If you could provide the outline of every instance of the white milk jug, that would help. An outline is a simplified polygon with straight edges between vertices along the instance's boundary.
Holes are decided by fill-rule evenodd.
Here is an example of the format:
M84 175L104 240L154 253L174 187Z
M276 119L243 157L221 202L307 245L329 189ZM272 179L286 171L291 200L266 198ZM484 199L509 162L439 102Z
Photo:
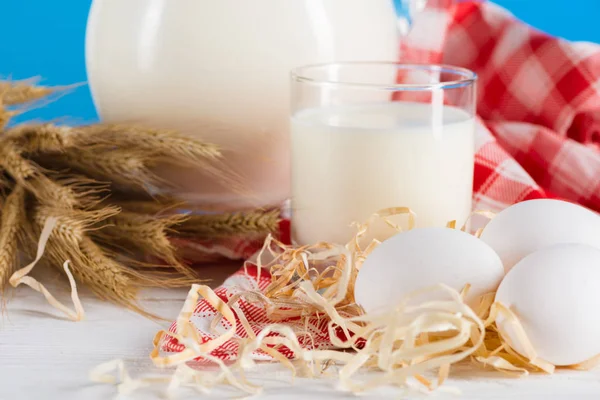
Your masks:
M233 190L198 170L158 168L157 172L177 186L179 195L198 204L218 204L225 208L277 205L290 196L289 71L296 66L339 61L394 61L398 59L399 45L398 24L392 0L94 0L88 20L86 51L88 76L95 104L103 121L141 123L153 127L172 128L222 146L226 155L226 161L243 182L244 190Z

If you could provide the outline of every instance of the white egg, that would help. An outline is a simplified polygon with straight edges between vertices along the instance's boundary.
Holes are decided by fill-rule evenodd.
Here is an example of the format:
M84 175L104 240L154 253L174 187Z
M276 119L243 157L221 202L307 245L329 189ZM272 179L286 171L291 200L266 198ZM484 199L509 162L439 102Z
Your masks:
M561 243L577 243L586 244L600 248L600 216L585 208L575 204L557 200L547 199L540 199L518 203L502 211L484 228L481 239L492 247L500 257L507 272L518 262L526 256L542 248Z
M581 244L559 244L530 254L517 264L505 277L497 291L496 300L508 307L517 315L532 345L540 358L559 366L577 364L600 354L600 319L598 315L600 308L600 250L590 246ZM512 341L517 352L524 354L524 349L516 340L516 335L504 317L499 317L495 320L501 332Z
M416 290L442 283L460 291L468 283L472 285L466 300L470 305L475 305L478 298L482 295L496 290L504 274L500 258L490 247L476 237L458 230L446 228L420 228L397 234L382 243L367 257L358 274L355 284L355 299L367 312L382 311L397 304L408 294Z

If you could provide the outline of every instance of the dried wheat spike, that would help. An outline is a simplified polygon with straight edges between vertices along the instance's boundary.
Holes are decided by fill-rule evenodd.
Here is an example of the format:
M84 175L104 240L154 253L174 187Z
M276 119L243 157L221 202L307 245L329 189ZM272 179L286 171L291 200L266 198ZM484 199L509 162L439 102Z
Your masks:
M239 234L265 234L277 232L281 218L280 215L280 210L255 210L248 212L240 212L224 214L193 215L181 223L177 228L177 232L184 235L225 236Z
M173 275L172 273L166 274L154 273L142 274L122 264L110 257L108 253L95 243L85 234L77 247L63 241L61 236L52 235L47 245L47 253L53 265L58 266L67 259L71 260L72 272L76 279L86 285L100 298L128 308L145 316L152 318L159 318L148 312L136 303L138 287L186 287L193 283L191 279Z
M105 153L120 149L129 149L123 152L119 160L125 160L129 157L141 158L146 169L140 170L141 179L132 179L127 177L127 182L116 182L120 184L133 183L147 190L150 188L161 189L167 189L171 186L169 182L159 180L157 176L150 172L149 167L167 164L196 168L207 176L216 178L234 191L244 195L248 195L248 188L243 184L243 180L225 161L218 146L174 131L151 129L137 126L115 125L94 125L78 128L81 132L82 146L99 153ZM146 180L146 184L140 184L140 180ZM163 194L165 190L156 190ZM110 179L111 175L105 178Z
M175 226L181 223L187 217L184 215L173 215L165 217L157 217L129 212L121 212L120 214L110 217L104 222L107 224L100 229L92 232L92 235L101 241L108 244L113 243L124 245L143 251L147 254L163 260L182 274L191 278L195 278L196 274L188 267L183 264L177 257L168 237L168 232Z
M82 264L81 272L88 275L84 279L89 279L89 283L100 288L107 287L118 294L123 294L124 299L134 298L131 285L132 279L128 274L125 267L108 257L89 237L85 236L80 243L80 248L82 253L88 260L88 264Z
M121 267L115 267L112 260L104 257L103 253L97 253L95 244L85 235L77 246L63 242L61 237L52 235L48 242L46 252L53 266L58 267L66 260L71 260L71 271L76 279L85 284L99 297L130 308L134 308L137 289L132 279Z
M90 228L99 223L120 212L120 209L116 207L107 207L97 210L90 211L78 210L74 210L58 206L38 205L35 210L34 215L34 219L39 228L43 227L46 221L50 217L57 217L57 222L51 237L56 237L58 241L76 247L82 242Z
M112 258L113 253L101 247L90 238L86 238L81 245L82 252L93 262L100 265L104 265L109 274L123 274L127 276L130 282L135 287L187 287L194 283L198 282L197 277L191 278L168 271L148 270L149 269L139 270L132 269Z
M33 163L22 157L22 151L16 147L13 143L4 140L0 142L0 167L10 174L15 181L27 187L28 185L28 181L35 176L39 175L39 170Z
M105 251L90 239L86 237L82 242L80 248L81 252L85 257L87 263L82 263L82 267L73 271L75 276L90 287L92 291L101 298L108 300L126 307L144 316L155 319L161 318L148 312L136 303L138 287L188 287L193 283L198 282L189 278L176 276L171 273L163 274L158 272L142 274L123 265L109 257Z
M39 125L25 124L9 129L4 136L13 142L26 153L61 153L71 149L76 149L79 145L78 138L79 132L74 128L63 126L59 126L52 124L45 124Z
M70 187L61 185L43 175L34 178L31 182L31 185L34 189L37 198L40 203L49 206L72 209L78 206L80 202L78 196Z
M17 105L26 103L46 97L55 92L56 89L47 87L33 85L31 80L27 80L23 81L0 81L0 100L6 105Z
M17 185L6 199L1 209L2 215L0 225L0 295L3 291L5 286L15 269L15 265L17 260L18 244L20 235L20 231L25 221L25 191L22 186Z
M114 146L132 147L151 151L159 154L165 157L172 157L176 160L201 161L208 159L216 159L221 157L221 153L218 146L213 144L189 137L175 131L152 129L138 126L116 125L101 125L94 125L83 128L88 133L87 138L94 143L104 143Z
M112 197L108 200L126 211L139 214L146 214L152 216L170 215L171 214L179 209L185 208L185 202L180 201L176 201L172 199L142 200L125 200L113 199Z
M3 131L6 126L12 117L16 115L17 113L18 112L10 111L6 110L0 99L0 131Z
M76 279L86 284L100 297L131 308L135 308L136 286L125 268L106 256L90 239L86 233L92 223L97 219L105 218L105 215L91 215L87 211L85 216L74 217L73 210L69 210L39 206L35 214L35 223L29 235L35 237L40 234L42 228L49 217L56 217L58 221L49 239L46 249L46 257L54 267L60 267L66 259L71 261L71 270Z
M1 108L0 109L0 131L3 131L6 125L7 125L11 118L11 116Z
M71 176L52 179L45 175L41 175L31 180L30 184L36 196L39 203L47 206L72 209L76 208L89 209L95 206L101 202L101 194L107 192L107 185L98 183L85 177Z
M8 189L12 186L12 184L9 179L6 175L2 173L1 168L0 169L0 207L2 206L3 202L4 199L1 197L6 195L5 192Z
M65 159L68 165L78 171L88 176L102 181L106 181L131 187L133 185L146 189L151 186L157 184L160 180L147 168L154 163L153 157L146 154L142 154L135 149L127 148L121 148L105 151L88 151L82 150L69 152L65 155Z

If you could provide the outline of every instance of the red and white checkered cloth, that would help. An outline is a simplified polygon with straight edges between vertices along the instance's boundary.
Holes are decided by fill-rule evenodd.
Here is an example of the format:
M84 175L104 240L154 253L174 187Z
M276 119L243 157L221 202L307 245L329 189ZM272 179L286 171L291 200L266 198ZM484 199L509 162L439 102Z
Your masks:
M558 197L576 202L600 212L600 46L588 43L572 43L546 35L517 20L505 10L491 3L467 1L437 0L437 6L430 6L417 16L411 33L403 44L403 62L440 63L462 66L478 73L478 111L481 121L477 131L474 189L474 209L497 211L515 203L533 198ZM257 287L263 290L268 283L268 274L264 272L259 283L256 279L256 270L249 270L246 275L243 270L227 280L216 292L225 301L244 288ZM220 243L201 243L204 248L231 258L246 258L260 246L260 242L239 238ZM201 300L192 319L202 337L208 340L213 337L208 326L216 311ZM239 304L256 333L269 323L265 309L241 300ZM314 319L309 327L315 340L303 344L308 347L331 347L323 320ZM214 355L224 359L235 359L237 345L232 341L217 349ZM164 350L177 351L182 349L173 338L164 343ZM290 234L287 221L282 224L282 233L286 238ZM256 353L257 358L269 358L264 354ZM246 334L239 329L238 338Z
M261 271L259 278L256 266L250 266L243 268L226 280L219 288L215 289L215 294L226 302L232 297L241 292L260 290L265 290L271 282L271 274L267 271ZM328 319L316 315L305 320L298 318L288 318L277 322L293 327L294 332L307 332L303 335L298 333L298 342L306 349L322 349L331 348L328 331ZM217 311L205 301L201 300L197 304L190 320L199 332L202 340L209 341L217 336L211 328L211 323L215 317ZM274 323L268 318L266 309L263 305L249 302L241 299L236 303L244 314L255 334L258 335L265 327ZM238 354L239 342L235 340L229 340L212 352L212 356L225 360L234 360ZM175 339L169 336L162 342L162 350L169 353L181 352L186 348ZM273 359L259 348L252 353L254 360L269 360ZM249 338L243 326L238 321L236 329L235 338ZM222 318L216 331L223 331L231 329L231 324ZM277 350L288 358L293 357L293 353L288 347L282 347ZM176 332L177 326L174 322L170 328L170 332ZM276 332L266 336L277 336Z

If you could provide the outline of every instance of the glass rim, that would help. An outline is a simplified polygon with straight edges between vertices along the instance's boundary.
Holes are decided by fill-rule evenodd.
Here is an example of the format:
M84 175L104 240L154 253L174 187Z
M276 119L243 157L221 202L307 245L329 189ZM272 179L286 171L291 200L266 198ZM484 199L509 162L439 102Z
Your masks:
M293 68L290 73L291 79L299 83L312 84L322 86L336 86L336 87L372 89L394 91L426 91L450 89L465 87L473 84L477 81L478 77L476 73L466 68L445 64L426 64L394 62L372 61L359 61L355 62L340 62L311 64ZM459 75L462 79L427 84L423 83L406 83L384 84L346 81L335 81L324 79L316 79L306 76L305 73L311 70L327 67L333 67L370 66L394 66L399 70L419 70L424 71L453 73Z

